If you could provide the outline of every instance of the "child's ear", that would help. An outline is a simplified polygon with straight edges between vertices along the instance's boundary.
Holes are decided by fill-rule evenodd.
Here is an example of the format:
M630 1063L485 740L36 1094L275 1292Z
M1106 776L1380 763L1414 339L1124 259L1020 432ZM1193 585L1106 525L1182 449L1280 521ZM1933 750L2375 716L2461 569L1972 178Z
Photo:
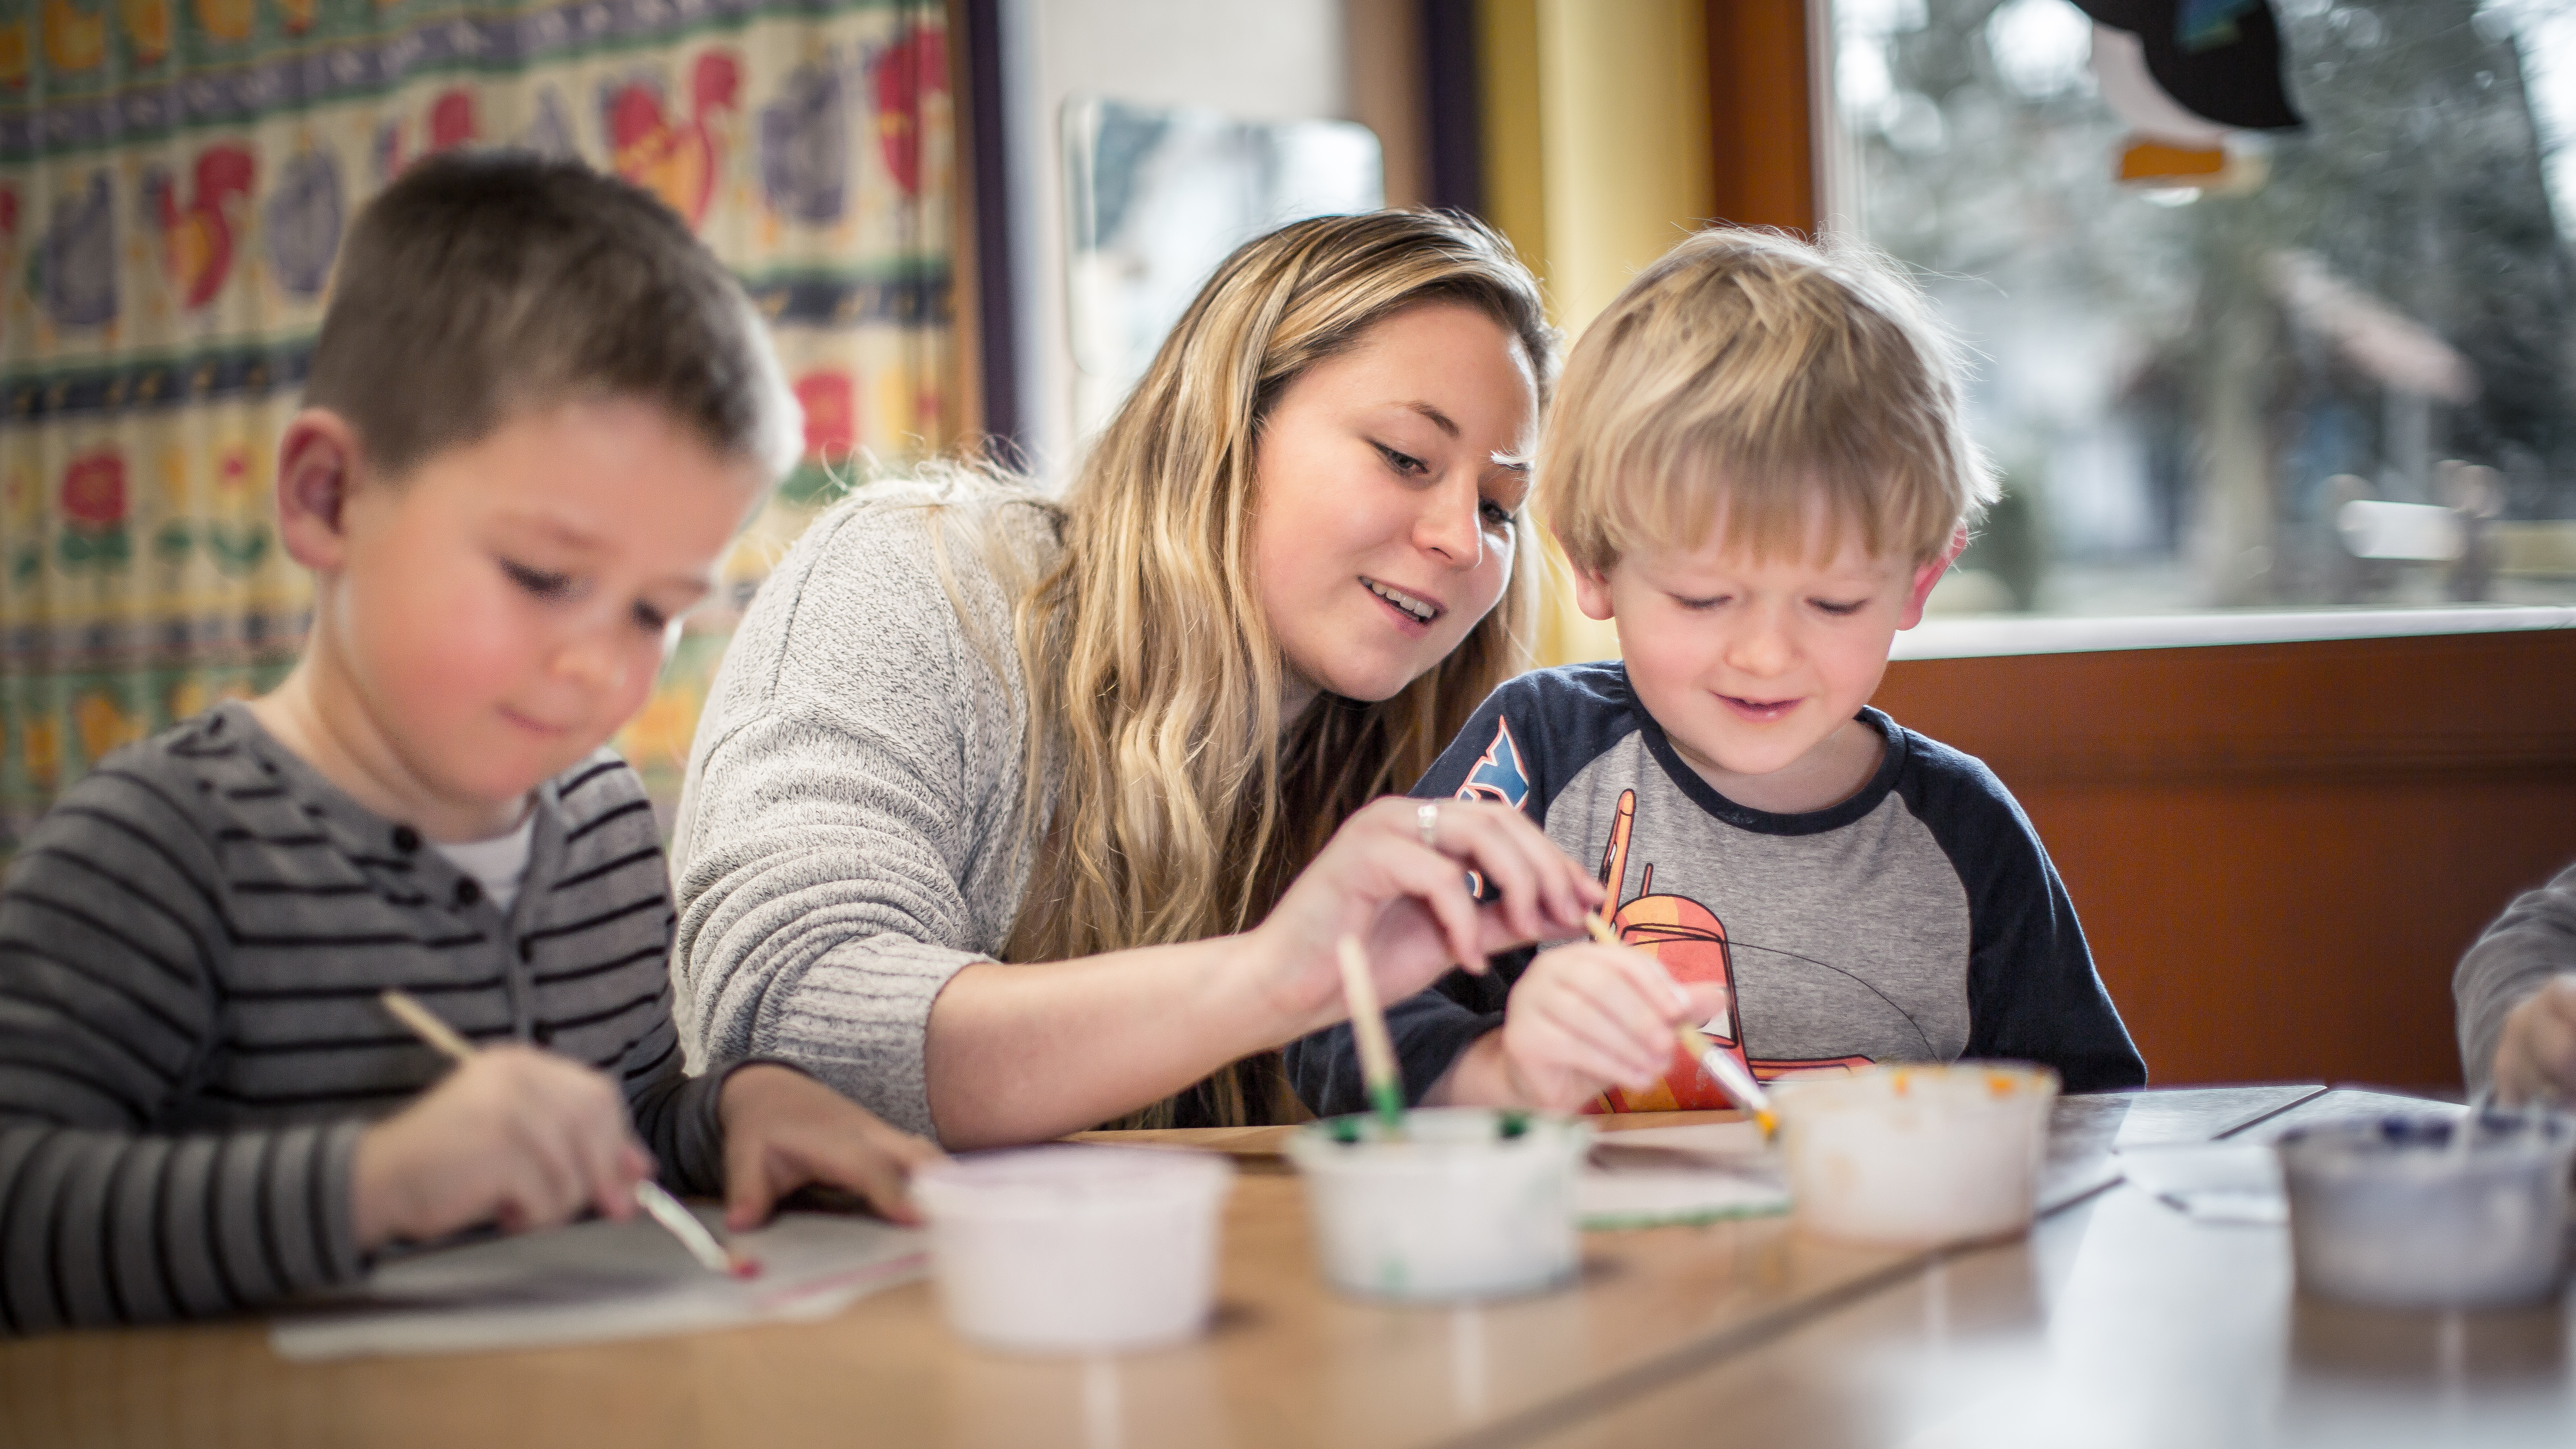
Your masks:
M1968 527L1962 525L1955 530L1947 547L1937 555L1917 567L1906 607L1897 628L1910 629L1920 623L1930 593L1968 545L1970 538Z
M300 563L321 573L340 569L346 552L345 507L355 486L362 453L355 430L343 416L329 409L305 408L290 423L280 444L276 497L281 538L288 553Z
M1614 613L1606 571L1592 569L1577 565L1569 565L1574 581L1577 604L1583 614L1596 621L1606 622L1613 619Z
M1606 570L1594 569L1574 563L1569 554L1566 558L1568 570L1573 579L1577 604L1583 614L1596 621L1607 622L1614 617ZM1559 550L1563 554L1562 541L1557 539Z

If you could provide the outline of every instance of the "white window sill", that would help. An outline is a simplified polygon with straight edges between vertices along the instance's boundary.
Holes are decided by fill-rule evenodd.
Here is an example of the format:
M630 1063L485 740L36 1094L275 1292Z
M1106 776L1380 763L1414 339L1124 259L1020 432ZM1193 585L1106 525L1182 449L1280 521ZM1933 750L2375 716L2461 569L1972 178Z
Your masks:
M1935 617L1897 635L1890 656L1897 660L1976 657L2259 644L2576 628L2576 606L2463 606L2440 608L2380 609L2361 608L2290 611L2224 611L2102 618L2013 616Z

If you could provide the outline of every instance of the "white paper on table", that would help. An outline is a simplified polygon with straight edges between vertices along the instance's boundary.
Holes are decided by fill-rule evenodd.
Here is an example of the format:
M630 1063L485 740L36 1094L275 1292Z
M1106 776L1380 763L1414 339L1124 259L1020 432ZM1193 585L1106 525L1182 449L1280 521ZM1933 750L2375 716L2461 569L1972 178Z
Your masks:
M593 1221L547 1231L422 1251L384 1263L346 1296L290 1311L272 1320L271 1345L283 1358L305 1361L383 1354L416 1354L568 1345L699 1331L765 1321L808 1321L829 1316L868 1292L917 1278L927 1270L926 1233L867 1218L826 1213L786 1213L759 1231L733 1235L732 1242L763 1265L760 1277L740 1281L704 1268L664 1229L640 1213L625 1223ZM711 1225L721 1219L714 1210L697 1210Z
M1639 1129L1600 1134L1576 1185L1577 1213L1583 1228L1595 1230L1697 1223L1786 1212L1791 1200L1778 1154L1766 1146L1757 1125L1746 1121Z
M2287 1208L2277 1156L2269 1145L2224 1142L2125 1149L2119 1152L2116 1162L2129 1182L2199 1222L2250 1225L2278 1225L2287 1221Z

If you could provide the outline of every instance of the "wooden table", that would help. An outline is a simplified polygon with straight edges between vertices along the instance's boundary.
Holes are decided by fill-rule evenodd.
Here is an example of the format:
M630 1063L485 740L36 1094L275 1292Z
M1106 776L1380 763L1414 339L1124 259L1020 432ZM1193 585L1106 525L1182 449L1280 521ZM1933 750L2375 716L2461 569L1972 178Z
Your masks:
M1275 1144L1254 1134L1223 1143L1247 1162L1228 1210L1219 1320L1211 1336L1187 1348L1089 1362L1010 1358L962 1346L940 1325L927 1283L881 1292L831 1320L580 1349L292 1365L275 1358L256 1322L64 1335L0 1345L0 1445L549 1445L690 1446L909 1445L1601 1445L1712 1439L1761 1444L2214 1443L2337 1439L2390 1426L2544 1427L2556 1443L2576 1424L2558 1314L2451 1319L2358 1317L2293 1302L2281 1229L2202 1227L2117 1181L2111 1147L2194 1141L2388 1103L2365 1094L2273 1086L2115 1095L2063 1102L2046 1197L2056 1208L2028 1242L1948 1256L1865 1250L1804 1240L1778 1219L1589 1236L1578 1289L1482 1307L1391 1309L1334 1297L1315 1275L1298 1183L1263 1158ZM1688 1120L1667 1113L1606 1129Z
M2571 1373L2566 1301L2523 1312L2395 1313L2344 1307L2295 1293L2283 1229L2200 1223L2125 1184L2043 1219L2026 1244L1938 1259L1891 1290L1625 1398L1612 1407L1507 1439L1548 1449L1705 1441L1722 1424L1726 1442L1769 1446L1906 1444L1911 1449L2087 1445L2158 1446L2514 1446L2576 1443L2576 1373ZM2242 1136L2263 1140L2300 1122L2421 1103L2336 1090L2259 1124Z

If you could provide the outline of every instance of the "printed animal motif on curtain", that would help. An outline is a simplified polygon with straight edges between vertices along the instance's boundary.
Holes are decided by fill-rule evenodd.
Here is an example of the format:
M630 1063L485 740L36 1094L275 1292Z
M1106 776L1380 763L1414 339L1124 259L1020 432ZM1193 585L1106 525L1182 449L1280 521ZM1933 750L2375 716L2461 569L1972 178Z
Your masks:
M945 31L917 28L878 55L871 67L877 135L887 169L907 195L917 193L921 182L921 150L920 121L924 101L932 95L946 95L948 64Z
M250 39L256 27L256 13L254 0L194 0L194 7L200 25L208 36L221 43L232 44Z
M101 168L90 172L78 197L57 200L41 247L32 262L27 288L54 322L65 327L94 327L110 322L118 313L114 204L109 172Z
M685 117L673 117L658 79L643 75L612 88L602 102L616 172L659 196L694 227L703 221L721 173L725 152L718 119L735 111L740 80L740 62L727 51L709 50L700 54L691 66L688 107Z
M54 69L64 72L83 72L98 65L105 59L107 31L106 15L82 10L70 0L43 0L43 56Z
M33 49L30 43L29 20L21 17L0 22L0 88L24 89L30 74Z
M263 208L264 234L271 274L280 288L291 296L309 298L321 293L335 255L345 217L338 163L329 151L316 148L299 151L281 166L279 180Z
M131 544L125 527L128 509L127 470L123 454L112 446L73 458L66 468L58 498L63 527L56 549L65 568L120 567L131 558Z
M818 59L791 71L779 99L760 108L758 127L759 167L764 192L770 205L783 217L806 223L829 223L842 217L848 168L848 123L838 53L828 50Z
M138 70L158 65L172 49L173 11L171 0L120 0L119 12L128 36L132 66Z
M177 289L184 310L202 309L222 287L231 273L237 225L246 212L256 176L256 164L250 152L236 143L211 146L196 157L191 174L191 187L184 189L158 168L143 177L142 193L160 231L164 272Z

